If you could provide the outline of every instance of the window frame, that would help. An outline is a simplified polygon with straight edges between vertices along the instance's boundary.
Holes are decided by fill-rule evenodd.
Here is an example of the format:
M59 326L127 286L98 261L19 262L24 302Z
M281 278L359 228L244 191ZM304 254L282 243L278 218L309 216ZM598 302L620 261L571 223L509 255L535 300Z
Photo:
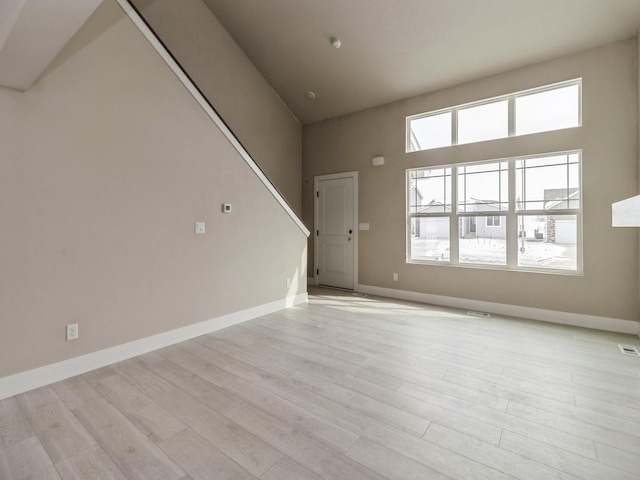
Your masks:
M485 226L488 228L493 228L500 227L502 226L501 221L501 215L487 215L485 219ZM488 223L491 218L491 224ZM498 221L497 224L495 223L497 218Z
M582 149L530 155L521 155L508 158L423 167L411 168L406 170L405 186L406 190L406 263L411 264L436 265L471 268L477 268L578 276L583 275L582 228L583 215L582 166ZM569 208L553 210L537 209L525 210L517 208L516 193L516 164L518 160L550 157L577 154L579 195L577 208ZM518 266L518 220L520 216L551 216L549 215L563 216L576 215L576 269L546 268L523 266ZM459 208L458 183L458 168L500 162L508 162L508 210L500 211L496 216L496 211L461 212ZM506 233L506 265L493 265L486 263L474 263L460 262L459 254L460 224L461 219L467 217L485 217L485 222L491 217L504 217ZM447 169L451 168L451 207L449 211L433 212L411 212L410 196L412 172L429 170ZM449 260L433 260L412 258L412 226L413 218L447 218L449 223Z
M405 120L405 153L415 153L440 148L462 145L471 145L477 143L521 136L541 134L556 131L582 127L582 77L573 79L507 94L440 109L407 116ZM578 85L578 124L574 126L516 135L516 98L556 90L574 85ZM458 142L458 111L502 101L508 100L507 118L508 126L508 135L504 137L499 137L463 143ZM434 147L422 148L413 148L413 145L419 147L418 140L415 136L411 127L411 121L447 113L451 113L451 143L447 145L441 145Z

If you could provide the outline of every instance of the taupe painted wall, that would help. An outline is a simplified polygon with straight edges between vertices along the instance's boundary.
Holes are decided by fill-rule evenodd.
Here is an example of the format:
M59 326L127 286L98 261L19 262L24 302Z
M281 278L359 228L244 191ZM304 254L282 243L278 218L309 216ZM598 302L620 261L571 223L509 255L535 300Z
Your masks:
M256 162L297 213L301 213L301 147L302 129L299 122L226 31L202 0L132 0L136 6L215 108Z
M611 227L611 203L638 193L638 46L634 39L479 80L346 116L305 126L303 130L303 219L308 226L313 222L313 178L317 175L355 170L359 171L359 221L370 223L370 231L359 232L359 283L368 285L507 304L631 320L638 320L638 230ZM571 276L438 266L405 264L405 169L410 168L499 158L583 148L584 276ZM583 126L579 128L413 153L405 154L405 116L527 89L583 76ZM371 167L371 157L383 154L386 162L383 167ZM309 238L309 272L313 271L313 238ZM399 273L399 282L392 282L392 272Z
M306 292L306 238L201 109L113 0L106 0L56 59L40 80L26 93L0 88L0 316L0 377L76 356ZM80 339L66 343L65 324L79 322ZM206 235L194 235L194 221L206 221ZM221 203L232 203L233 214L221 214ZM293 279L293 287L286 289L286 279Z

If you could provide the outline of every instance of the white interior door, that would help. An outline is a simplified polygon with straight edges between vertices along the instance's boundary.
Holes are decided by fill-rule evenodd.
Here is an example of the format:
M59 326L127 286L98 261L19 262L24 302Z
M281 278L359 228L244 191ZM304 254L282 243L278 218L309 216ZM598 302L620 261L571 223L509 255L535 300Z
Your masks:
M316 228L317 242L317 263L316 268L317 284L350 289L354 289L354 247L355 241L354 208L354 177L348 177L317 180L317 224Z

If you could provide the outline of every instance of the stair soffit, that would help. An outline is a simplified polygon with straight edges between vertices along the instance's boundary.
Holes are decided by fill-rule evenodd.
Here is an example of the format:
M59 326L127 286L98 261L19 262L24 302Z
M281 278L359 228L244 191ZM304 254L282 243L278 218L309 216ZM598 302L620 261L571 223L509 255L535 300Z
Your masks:
M76 33L103 0L67 0L61 2L34 0L0 0L0 86L25 91L29 89L72 37Z

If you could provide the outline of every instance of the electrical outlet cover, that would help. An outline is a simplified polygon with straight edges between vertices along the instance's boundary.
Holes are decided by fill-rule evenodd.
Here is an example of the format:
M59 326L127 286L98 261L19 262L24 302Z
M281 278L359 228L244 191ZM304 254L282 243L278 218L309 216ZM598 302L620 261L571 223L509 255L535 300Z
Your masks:
M74 324L70 324L66 326L66 337L67 341L77 339L79 336L78 324Z

